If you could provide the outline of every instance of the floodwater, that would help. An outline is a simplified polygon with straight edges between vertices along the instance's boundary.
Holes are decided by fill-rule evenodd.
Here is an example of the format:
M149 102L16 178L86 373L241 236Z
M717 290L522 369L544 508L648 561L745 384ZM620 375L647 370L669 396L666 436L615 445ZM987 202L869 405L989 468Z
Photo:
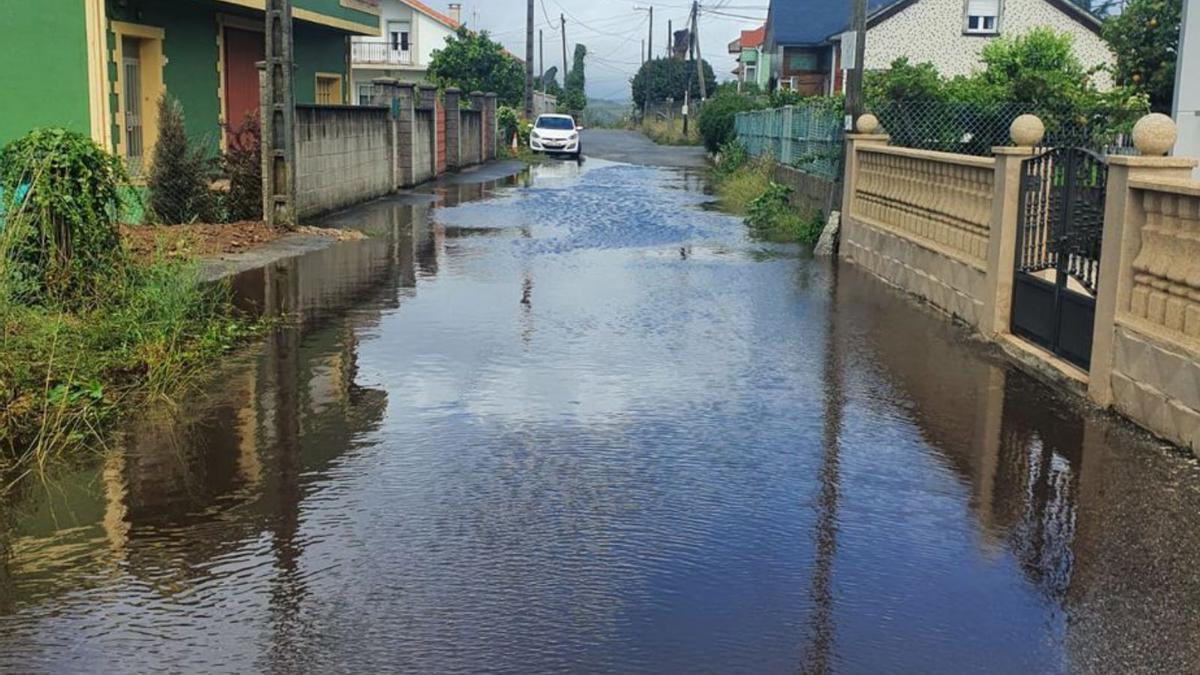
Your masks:
M530 174L487 184L445 183L420 194L370 204L332 219L375 235L240 276L234 285L244 303L294 320L214 373L214 385L171 418L149 413L132 421L112 448L94 461L24 483L0 516L0 672L410 672L414 673L1197 672L1200 666L1200 473L1195 462L1105 415L1089 412L1005 364L950 323L857 270L748 240L740 223L707 207L700 173L593 161L536 166Z

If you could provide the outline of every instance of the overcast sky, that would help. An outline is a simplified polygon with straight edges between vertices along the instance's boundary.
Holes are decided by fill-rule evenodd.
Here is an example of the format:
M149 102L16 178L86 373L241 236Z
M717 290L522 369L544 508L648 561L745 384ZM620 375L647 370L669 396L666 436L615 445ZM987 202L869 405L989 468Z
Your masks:
M589 97L622 100L630 99L629 82L640 66L642 39L648 36L648 13L633 8L654 5L654 53L660 57L666 54L667 20L673 20L675 29L681 29L689 14L690 3L684 0L634 2L630 0L535 0L535 30L544 29L546 66L561 66L562 56L561 39L557 23L560 13L566 15L568 50L572 54L576 42L588 46L587 91ZM730 79L734 61L727 49L728 43L737 37L740 30L758 27L765 19L768 0L709 0L702 11L699 30L702 53L713 66L719 80ZM463 0L462 18L471 27L487 30L515 54L524 58L526 0ZM427 4L442 12L447 11L448 0L424 0ZM535 32L535 64L537 56Z

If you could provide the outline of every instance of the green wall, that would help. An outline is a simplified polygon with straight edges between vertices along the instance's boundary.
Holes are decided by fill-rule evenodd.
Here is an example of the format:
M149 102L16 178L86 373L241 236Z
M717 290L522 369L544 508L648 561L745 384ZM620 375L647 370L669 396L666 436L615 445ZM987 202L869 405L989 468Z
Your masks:
M85 13L83 1L28 2L23 0L0 0L0 25L6 64L0 71L0 87L5 101L0 108L0 145L19 137L36 127L59 126L90 135Z
M343 7L339 0L294 0L293 7L307 9L324 15L349 21L363 25L366 29L379 29L379 16Z
M317 72L338 73L343 74L343 95L350 84L350 78L347 69L347 37L345 33L324 27L297 21L294 27L294 37L296 56L296 77L294 85L294 93L297 104L316 103L315 82Z

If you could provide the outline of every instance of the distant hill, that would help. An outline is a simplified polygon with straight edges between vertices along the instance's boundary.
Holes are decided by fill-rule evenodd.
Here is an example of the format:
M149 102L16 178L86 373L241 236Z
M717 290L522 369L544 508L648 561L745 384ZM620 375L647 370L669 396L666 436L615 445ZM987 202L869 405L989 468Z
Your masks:
M632 103L627 101L617 101L601 99L588 99L588 105L583 114L583 122L585 126L596 127L611 127L622 126L626 119L630 117L632 110Z

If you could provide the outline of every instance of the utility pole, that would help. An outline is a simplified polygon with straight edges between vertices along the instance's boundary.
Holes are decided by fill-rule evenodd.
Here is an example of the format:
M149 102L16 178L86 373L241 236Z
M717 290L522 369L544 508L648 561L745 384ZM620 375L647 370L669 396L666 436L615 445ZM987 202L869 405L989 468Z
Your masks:
M293 229L296 224L295 146L294 57L293 26L291 0L279 0L268 4L265 13L265 48L264 71L260 87L260 114L262 129L262 141L263 217L269 227Z
M652 59L653 45L654 15L654 8L651 4L649 8L649 33L647 43L647 60Z
M855 35L853 68L849 69L845 90L845 100L846 118L844 122L845 131L853 131L854 122L863 112L864 105L863 98L863 62L865 54L866 22L866 0L852 0L852 13L851 30Z
M566 90L566 80L568 72L567 47L566 27L565 15L560 13L560 19L562 39L563 78L563 89Z
M534 0L527 0L526 50L525 76L525 115L527 119L532 119L533 113L533 98L534 44L533 40L534 24Z
M674 41L673 28L673 21L668 19L668 34L666 43L667 47L666 52L667 59L673 58L673 45Z
M1173 114L1178 130L1178 138L1173 155L1189 157L1200 157L1200 86L1197 82L1200 69L1200 0L1184 0L1180 26L1173 108ZM1193 170L1193 176L1200 175L1200 170Z
M692 40L695 51L695 58L701 98L701 102L705 101L707 97L707 92L703 69L703 61L700 47L698 30L699 2L694 0L693 4L692 27ZM856 2L862 2L865 0L856 0Z
M645 64L647 59L646 56L646 40L642 38L641 43L641 64Z
M541 84L541 90L544 95L547 90L546 82L545 78L546 70L544 58L544 40L543 29L538 29L539 53L539 69Z

